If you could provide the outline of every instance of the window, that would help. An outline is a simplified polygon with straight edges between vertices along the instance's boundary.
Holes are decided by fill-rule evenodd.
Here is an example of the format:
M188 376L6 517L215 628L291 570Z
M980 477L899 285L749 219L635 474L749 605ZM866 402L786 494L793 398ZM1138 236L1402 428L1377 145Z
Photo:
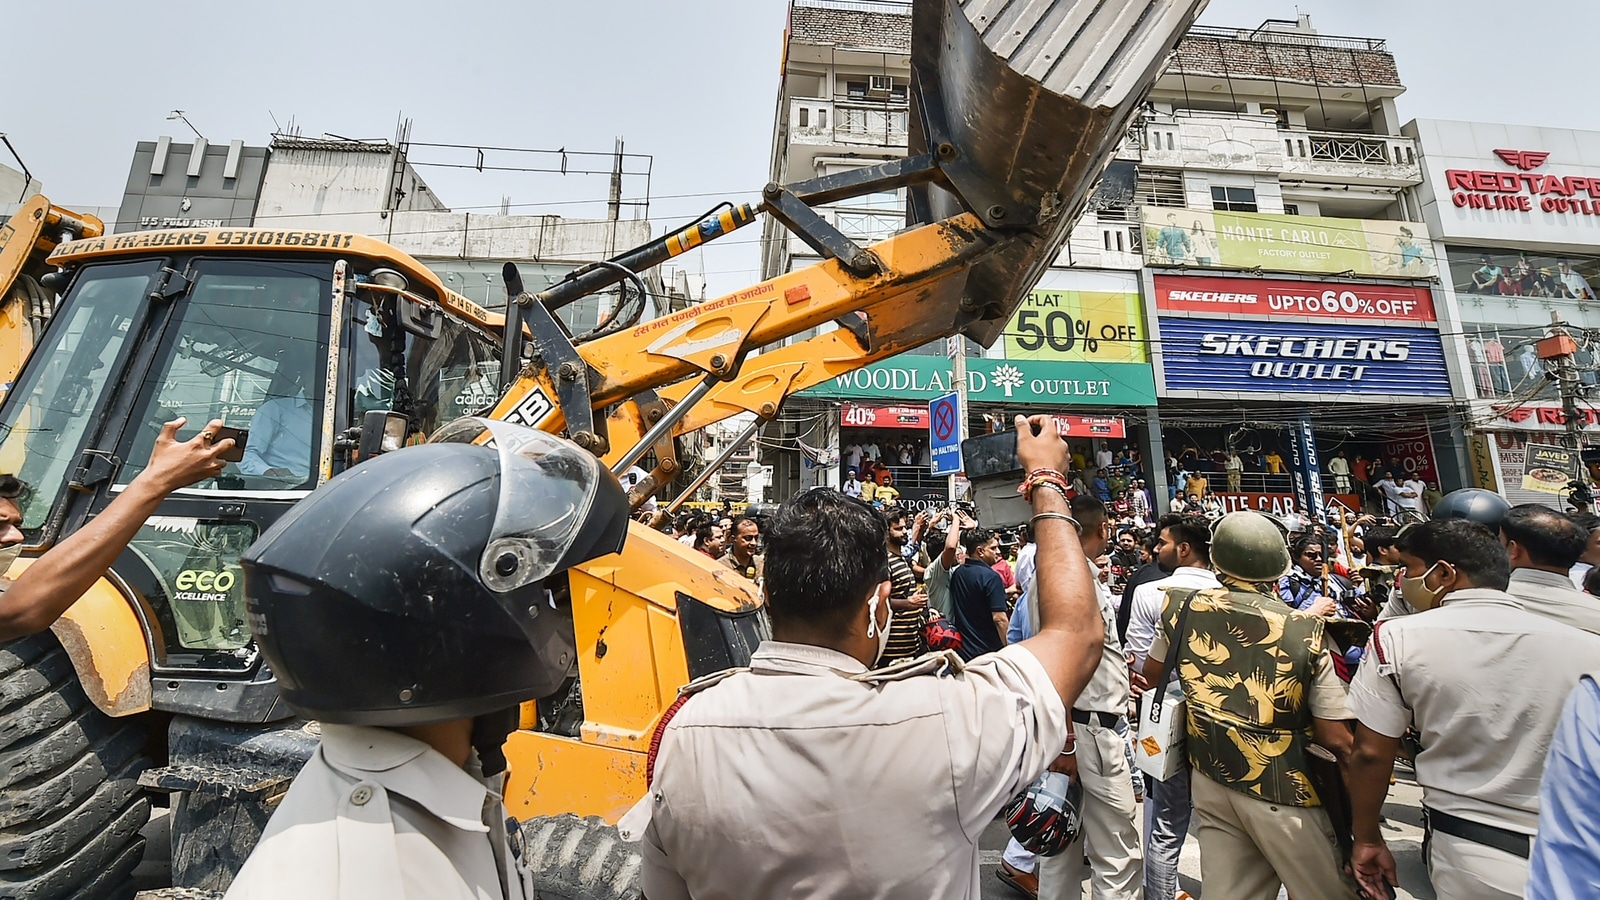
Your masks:
M809 127L809 108L801 106L798 111L798 123L799 127L804 128Z
M30 541L37 538L78 456L96 407L106 394L108 380L119 371L117 362L131 329L135 328L159 261L93 266L80 276L64 313L51 323L34 354L36 360L13 390L15 397L0 428L0 470L15 474L33 488L21 502L22 527Z
M851 98L863 99L867 97L868 93L868 86L866 82L846 82L846 94Z
M1299 215L1300 212L1298 204L1292 203L1284 203L1284 213L1287 215Z
M820 129L826 129L828 124L828 113L826 108L819 108L817 111L817 127Z
M1182 171L1139 167L1135 184L1135 206L1186 207L1186 200Z
M419 440L455 418L476 414L493 406L499 395L500 346L460 322L446 317L440 337L429 341L403 331L386 312L375 314L362 303L356 308L354 389L352 397L351 422L359 422L364 413L376 409L399 411L409 417L413 438ZM403 371L393 358L397 350L404 355Z
M1254 188L1212 186L1211 191L1214 209L1220 211L1247 212L1257 212L1258 210Z
M213 418L249 432L242 462L229 464L220 476L194 486L199 490L293 490L310 488L316 479L326 374L326 309L331 297L332 265L202 259L197 280L165 331L160 357L145 379L124 441L129 444L117 481L127 483L145 467L162 423L184 415L188 421L179 439L189 438Z

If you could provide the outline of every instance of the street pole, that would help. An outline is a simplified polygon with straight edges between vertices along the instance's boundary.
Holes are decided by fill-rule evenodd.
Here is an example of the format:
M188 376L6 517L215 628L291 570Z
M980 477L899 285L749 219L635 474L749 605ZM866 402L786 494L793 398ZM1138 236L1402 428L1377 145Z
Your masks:
M1556 380L1562 403L1565 422L1565 442L1572 451L1577 462L1577 471L1568 474L1582 483L1587 484L1583 457L1582 422L1577 404L1581 388L1581 383L1575 357L1577 346L1559 312L1552 311L1552 323L1549 341L1554 342L1557 353L1551 355L1556 367ZM1584 504L1589 507L1585 512L1592 512L1592 504Z
M960 441L965 441L968 436L968 381L964 341L961 333L947 337L947 352L952 364L952 377L954 388L959 393L958 406L958 433ZM952 505L958 500L957 481L959 475L951 474L948 478L948 496Z

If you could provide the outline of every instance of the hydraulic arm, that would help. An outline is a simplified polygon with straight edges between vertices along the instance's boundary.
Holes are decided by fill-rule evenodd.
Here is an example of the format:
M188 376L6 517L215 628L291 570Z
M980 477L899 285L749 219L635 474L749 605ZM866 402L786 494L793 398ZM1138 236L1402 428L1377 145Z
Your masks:
M769 420L792 393L940 337L962 332L987 346L1056 256L1174 44L1204 6L1204 0L1119 0L1097 3L1039 3L1020 0L928 0L913 7L911 154L904 159L785 186L769 183L758 205L726 205L701 222L600 264L586 267L540 294L517 292L506 319L507 360L519 359L525 334L532 343L531 363L516 373L508 365L506 391L493 415L566 434L616 465L629 465L662 440L744 411ZM637 278L637 272L749 223L758 211L774 217L825 259L820 263L649 322L615 322L575 344L551 312L585 294ZM835 228L817 208L871 192L907 188L907 230L867 248ZM783 342L830 323L840 327L782 347Z

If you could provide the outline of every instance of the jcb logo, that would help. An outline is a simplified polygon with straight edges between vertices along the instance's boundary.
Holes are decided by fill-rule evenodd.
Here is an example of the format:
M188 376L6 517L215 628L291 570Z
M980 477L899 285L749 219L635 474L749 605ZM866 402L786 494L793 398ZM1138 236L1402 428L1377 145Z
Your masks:
M185 570L180 572L176 580L176 589L184 591L191 590L225 592L230 591L236 581L236 577L231 571Z

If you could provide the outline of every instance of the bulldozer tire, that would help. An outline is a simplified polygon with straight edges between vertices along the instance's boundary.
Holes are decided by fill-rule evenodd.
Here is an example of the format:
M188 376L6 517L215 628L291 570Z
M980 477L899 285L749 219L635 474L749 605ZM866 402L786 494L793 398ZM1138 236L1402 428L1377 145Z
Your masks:
M0 645L0 900L122 900L133 896L132 874L143 856L144 841L139 832L149 819L149 802L136 783L148 761L142 754L144 734L140 724L111 719L88 702L66 653L52 634L47 632Z
M615 827L596 817L568 815L531 818L521 824L524 845L523 858L532 875L536 898L540 900L632 900L640 896L640 855L633 845L623 840Z

